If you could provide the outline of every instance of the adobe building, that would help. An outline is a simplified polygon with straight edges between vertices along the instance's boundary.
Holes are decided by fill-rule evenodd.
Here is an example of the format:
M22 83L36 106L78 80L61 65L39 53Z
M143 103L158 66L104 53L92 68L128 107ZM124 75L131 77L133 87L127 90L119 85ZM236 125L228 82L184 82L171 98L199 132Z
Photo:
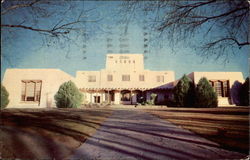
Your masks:
M175 80L175 76L173 71L153 71L144 69L144 61L143 54L108 54L106 57L106 68L99 71L77 71L76 78L76 83L80 90L85 93L86 99L87 102L98 103L107 102L113 104L136 104L142 98L149 100L151 93L155 93L158 95L157 99L159 103L163 102L171 93L169 92L173 87L173 81Z
M9 103L7 107L22 108L22 107L29 108L38 108L51 107L55 107L55 103L54 96L58 90L61 84L67 81L75 79L68 74L58 69L6 69L3 80L3 84L7 90L9 94Z
M218 104L219 106L223 106L235 104L236 99L235 98L233 92L234 92L234 88L233 86L238 83L243 83L244 81L243 74L240 72L193 72L188 75L192 80L193 80L196 85L202 77L206 77L209 81L212 86L216 92L218 96Z
M143 100L150 100L150 95L153 93L157 94L157 103L160 104L164 103L173 97L172 92L175 82L175 75L174 71L152 71L144 68L144 61L143 54L107 54L106 59L106 68L98 71L76 71L76 77L73 77L66 73L58 69L7 69L3 79L3 84L9 93L10 104L6 107L30 107L34 108L49 107L55 107L54 96L62 83L72 80L84 95L84 103L99 103L122 104L135 104ZM218 95L219 105L230 105L234 104L231 92L232 87L235 82L243 82L244 80L241 72L191 72L188 76L197 84L201 77L206 77L214 88Z

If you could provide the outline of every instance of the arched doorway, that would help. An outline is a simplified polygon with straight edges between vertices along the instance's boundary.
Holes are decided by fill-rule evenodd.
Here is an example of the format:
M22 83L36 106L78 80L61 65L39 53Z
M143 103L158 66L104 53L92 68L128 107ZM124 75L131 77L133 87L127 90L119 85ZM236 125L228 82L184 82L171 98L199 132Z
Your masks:
M141 103L141 104L145 102L146 100L146 93L143 91L139 90L135 90L134 92L136 96L136 103Z
M110 104L114 102L115 101L114 90L107 90L109 91L105 91L105 101L109 103Z
M122 90L121 93L121 104L132 104L132 92L129 90Z

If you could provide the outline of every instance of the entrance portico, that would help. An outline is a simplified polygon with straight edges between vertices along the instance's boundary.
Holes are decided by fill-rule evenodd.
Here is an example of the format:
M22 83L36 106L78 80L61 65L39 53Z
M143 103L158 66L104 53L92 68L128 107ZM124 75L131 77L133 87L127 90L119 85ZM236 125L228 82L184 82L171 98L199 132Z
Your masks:
M86 94L86 103L97 103L120 104L134 104L142 102L150 99L151 97L146 98L147 92L151 90L159 87L166 88L172 88L174 79L174 72L165 70L161 71L152 71L144 68L144 61L143 54L106 54L106 68L98 71L78 71L76 75L76 83L79 88Z
M114 89L108 88L99 88L101 89L95 88L84 88L80 89L85 96L84 95L86 103L100 103L115 104L119 104L132 105L148 101L151 99L151 95L152 93L156 93L160 101L164 101L166 99L168 91L166 90L158 90L150 88L112 88Z

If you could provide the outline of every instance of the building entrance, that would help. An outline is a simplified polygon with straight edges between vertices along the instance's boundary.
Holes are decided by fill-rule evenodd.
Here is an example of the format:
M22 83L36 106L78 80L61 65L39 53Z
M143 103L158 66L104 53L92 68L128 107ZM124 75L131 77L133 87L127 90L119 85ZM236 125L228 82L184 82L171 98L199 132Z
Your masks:
M94 103L100 103L100 96L94 96Z

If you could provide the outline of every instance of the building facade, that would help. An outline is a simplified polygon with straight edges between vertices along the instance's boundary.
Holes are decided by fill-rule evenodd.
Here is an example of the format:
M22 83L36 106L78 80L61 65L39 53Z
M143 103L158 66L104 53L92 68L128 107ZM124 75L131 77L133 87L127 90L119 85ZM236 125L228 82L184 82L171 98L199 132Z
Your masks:
M3 84L9 93L10 102L8 107L55 107L54 96L58 90L61 84L70 80L73 81L84 95L84 101L81 103L99 103L122 104L135 104L142 101L150 101L152 92L153 93L157 94L157 104L163 104L173 97L172 90L177 81L175 81L175 75L174 71L152 71L144 68L144 59L143 54L107 54L106 59L106 68L98 71L76 71L76 77L73 77L66 73L58 69L7 69L3 78ZM241 72L193 72L188 75L196 85L201 77L206 77L214 88L218 95L219 105L229 105L234 104L233 90L235 83L244 81L243 76Z
M22 107L40 108L49 107L54 107L55 105L54 96L58 90L60 85L65 82L70 80L74 80L74 78L62 71L58 69L7 69L4 76L3 80L3 84L6 88L9 93L9 99L10 101L7 107L13 107L17 108Z
M169 94L169 90L173 87L173 83L175 76L173 71L153 71L144 69L144 59L142 54L108 54L106 57L106 68L99 71L77 71L76 78L76 84L85 95L86 102L99 103L107 102L113 104L136 104L140 99L144 99L149 100L151 93L155 93L159 96L157 99L159 103L163 102Z
M232 105L236 103L234 102L238 100L236 98L234 95L235 91L235 87L233 87L237 85L237 83L242 83L245 81L241 72L193 72L188 75L192 80L193 80L195 84L198 84L199 80L203 77L206 77L209 81L212 86L216 92L218 96L218 104L219 106L223 106Z

